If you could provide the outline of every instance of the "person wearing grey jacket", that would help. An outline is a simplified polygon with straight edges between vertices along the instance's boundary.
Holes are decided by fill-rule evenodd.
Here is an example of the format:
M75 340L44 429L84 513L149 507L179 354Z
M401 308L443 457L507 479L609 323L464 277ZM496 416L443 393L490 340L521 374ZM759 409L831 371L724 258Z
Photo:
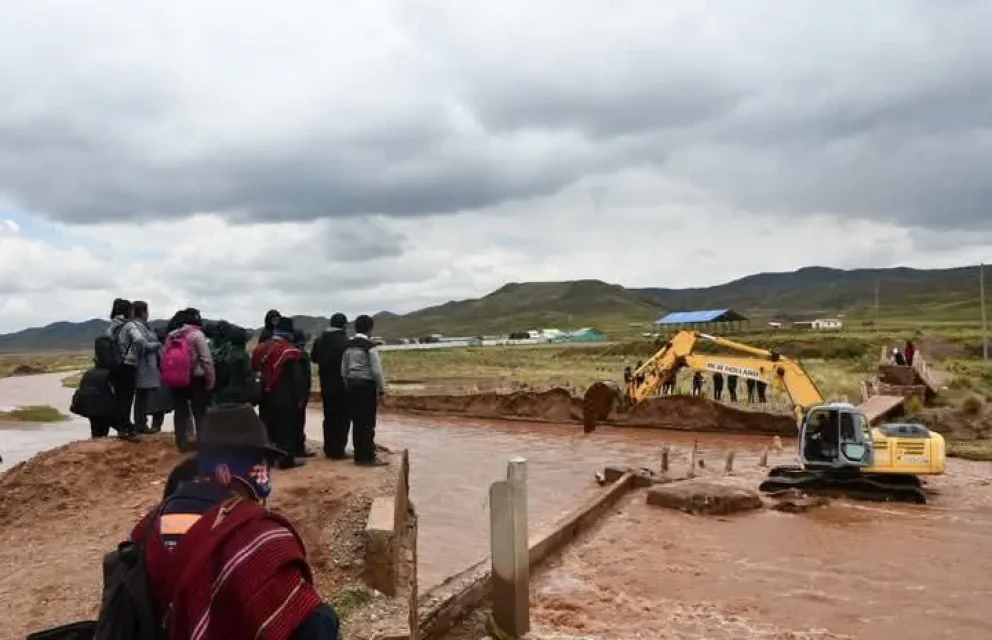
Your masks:
M355 464L362 466L381 466L388 463L377 458L375 446L375 433L378 399L385 394L386 388L380 357L375 344L369 337L375 324L369 315L359 315L354 324L356 333L348 343L341 360L341 374L348 396Z
M135 325L144 338L137 361L136 388L134 407L134 421L139 433L158 433L164 421L165 411L162 400L161 378L159 369L160 343L156 334L149 324L149 311L147 301L134 301L132 305ZM147 424L151 414L151 427Z
M138 360L142 351L147 348L157 348L157 340L150 344L139 330L133 319L132 303L128 300L119 298L114 300L111 313L111 324L106 333L111 338L120 355L120 365L111 372L111 377L117 409L116 426L118 432L123 436L133 436L137 429L131 419L131 412L135 397Z

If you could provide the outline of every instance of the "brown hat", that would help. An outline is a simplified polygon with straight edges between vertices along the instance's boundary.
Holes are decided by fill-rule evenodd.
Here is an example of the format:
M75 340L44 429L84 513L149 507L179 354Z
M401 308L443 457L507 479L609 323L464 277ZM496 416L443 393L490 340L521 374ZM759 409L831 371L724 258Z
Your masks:
M287 458L288 454L269 442L266 427L251 406L245 403L227 403L215 405L209 408L204 418L196 447L198 452L242 450L263 453L273 459Z

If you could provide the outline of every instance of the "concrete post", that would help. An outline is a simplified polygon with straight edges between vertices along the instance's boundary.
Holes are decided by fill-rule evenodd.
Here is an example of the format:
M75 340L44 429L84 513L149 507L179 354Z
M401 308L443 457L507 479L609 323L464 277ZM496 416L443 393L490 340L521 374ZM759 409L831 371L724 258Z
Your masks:
M694 447L690 453L689 468L687 475L688 478L694 478L696 474L696 463L697 449Z
M759 462L759 467L768 467L768 456L769 452L767 447L763 448Z
M490 489L492 574L493 590L493 609L492 622L502 633L518 639L529 631L529 564L526 486L526 459L516 456L508 462L506 480L493 483Z
M733 467L735 456L735 451L731 450L727 452L724 470L725 474L731 474L733 471Z
M670 446L666 446L662 448L661 467L661 472L664 474L668 473L669 469Z

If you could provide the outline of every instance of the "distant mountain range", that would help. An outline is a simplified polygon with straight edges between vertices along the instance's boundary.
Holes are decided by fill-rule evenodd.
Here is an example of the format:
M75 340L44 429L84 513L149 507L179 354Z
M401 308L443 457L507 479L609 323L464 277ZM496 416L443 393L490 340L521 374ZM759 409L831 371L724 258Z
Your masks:
M979 318L978 266L925 271L906 268L844 270L813 266L792 272L755 274L718 286L686 289L650 288L631 289L595 280L556 282L509 283L481 298L448 302L406 314L376 313L376 334L387 338L416 337L438 333L451 336L471 336L552 327L564 329L591 326L607 330L647 324L667 311L730 308L757 318L793 318L842 313L863 315L874 310L877 289L881 316L933 320L971 320ZM0 352L90 349L94 336L105 330L108 321L97 319L77 323L59 322L0 336ZM329 321L324 317L294 316L297 326L312 334L325 328Z

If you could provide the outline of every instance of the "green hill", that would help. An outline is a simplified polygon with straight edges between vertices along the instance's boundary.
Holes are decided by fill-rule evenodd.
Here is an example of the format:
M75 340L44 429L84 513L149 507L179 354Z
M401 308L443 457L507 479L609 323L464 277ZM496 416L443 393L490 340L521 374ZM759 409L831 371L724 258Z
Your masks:
M376 313L376 334L387 338L416 337L439 333L449 336L473 336L553 327L563 329L593 326L608 333L636 331L667 311L731 308L752 317L793 319L825 314L871 317L874 312L876 284L879 292L880 317L889 320L974 323L980 318L977 266L950 269L921 270L906 268L843 270L812 266L791 272L758 274L713 287L685 289L655 288L630 289L596 280L560 282L510 283L483 297L445 303L406 314ZM91 320L79 323L61 322L0 336L0 352L91 349L94 336L107 328L107 320ZM296 325L311 334L321 331L329 323L325 317L295 316Z
M403 315L391 314L387 317L377 317L376 333L386 337L415 337L438 333L453 336L505 333L552 327L562 329L595 326L602 330L627 326L632 322L648 323L663 311L662 305L650 296L628 290L621 286L596 280L581 280L566 282L509 283L482 298L449 302Z
M979 274L977 265L950 269L924 270L905 268L841 270L823 267L808 267L791 272L758 274L713 287L685 289L649 288L635 290L654 297L667 309L694 309L731 308L744 313L761 317L789 317L836 313L870 316L874 313L876 285L878 289L879 316L890 319L977 320L980 314L979 301Z

